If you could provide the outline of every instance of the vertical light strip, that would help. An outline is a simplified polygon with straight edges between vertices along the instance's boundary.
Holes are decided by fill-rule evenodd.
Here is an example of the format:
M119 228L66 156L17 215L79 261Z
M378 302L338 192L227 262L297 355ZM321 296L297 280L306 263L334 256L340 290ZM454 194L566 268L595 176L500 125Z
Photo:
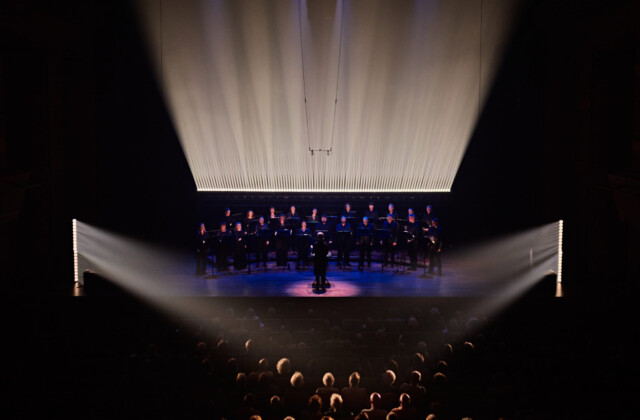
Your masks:
M557 282L560 283L562 282L562 273L563 251L563 220L559 220L558 227L558 257L557 278Z
M78 253L77 230L77 223L76 219L72 219L72 232L73 250L73 254L74 276L74 283L78 284L79 280L78 265Z

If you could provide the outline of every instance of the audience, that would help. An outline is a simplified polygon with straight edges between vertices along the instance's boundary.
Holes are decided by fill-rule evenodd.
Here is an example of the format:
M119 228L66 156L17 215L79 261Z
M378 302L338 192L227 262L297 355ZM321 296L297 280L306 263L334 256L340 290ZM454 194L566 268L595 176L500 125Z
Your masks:
M366 415L369 420L385 420L388 413L388 411L382 408L382 399L379 393L372 393L370 396L370 408L361 410L361 413Z
M328 372L323 376L323 387L319 387L315 393L319 395L323 402L323 412L329 409L331 395L339 393L338 389L334 387L335 379L332 373Z
M54 407L62 392L66 389L80 395L80 404L90 405L88 418L193 418L257 420L283 420L288 417L297 420L388 420L532 418L588 418L589 410L556 412L571 391L580 392L596 403L610 394L590 392L589 377L577 369L567 372L569 360L586 360L582 352L593 352L593 344L575 332L565 338L566 329L547 336L548 330L528 324L527 330L517 334L520 322L507 318L495 321L437 308L360 308L361 312L348 319L336 309L296 310L289 302L261 311L257 308L249 311L224 309L195 327L182 321L173 322L152 317L130 325L123 322L105 323L96 326L94 339L72 341L73 335L62 336L70 343L65 348L75 359L60 351L51 354L45 346L32 346L46 352L48 372L59 364L60 374L49 374L41 397ZM600 379L619 395L623 387L604 376ZM100 392L90 392L94 386L103 386L102 393L114 397L99 399ZM603 354L610 355L627 354L613 346ZM609 371L626 367L609 362L604 364ZM137 407L123 416L118 407ZM260 325L241 326L260 318ZM584 364L592 375L597 366ZM634 360L630 352L624 360ZM37 416L22 415L18 418L32 418ZM452 330L457 338L450 341Z

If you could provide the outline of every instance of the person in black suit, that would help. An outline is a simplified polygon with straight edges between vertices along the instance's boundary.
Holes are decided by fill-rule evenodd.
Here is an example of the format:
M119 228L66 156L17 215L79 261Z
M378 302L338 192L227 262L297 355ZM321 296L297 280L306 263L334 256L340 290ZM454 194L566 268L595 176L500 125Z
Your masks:
M278 222L278 216L276 213L275 207L271 206L269 210L269 214L266 220L266 221L272 229L276 229Z
M432 206L430 204L426 206L426 210L423 216L422 223L423 221L423 226L425 227L425 231L429 229L432 225L432 221L435 217L432 210Z
M308 216L307 221L312 222L320 222L320 216L318 213L318 212L317 208L313 208L310 216Z
M241 270L247 267L247 263L246 252L247 248L246 233L243 229L242 222L238 221L235 225L235 229L233 233L234 241L234 268L237 270Z
M393 267L395 263L395 255L397 244L398 232L399 228L398 223L394 220L395 218L393 214L389 213L386 220L383 225L383 229L390 231L390 237L385 239L380 243L383 247L383 266L387 266L390 258L391 262L391 266ZM392 206L390 203L390 208Z
M290 212L287 214L286 219L299 218L299 214L296 212L296 208L295 205L291 205L290 208Z
M436 265L438 269L438 274L442 274L442 261L441 257L444 243L442 229L439 225L439 219L433 218L431 228L427 232L427 237L429 241L429 272L432 273L434 269Z
M405 230L407 233L407 251L409 255L410 261L410 266L409 270L412 271L417 270L418 241L419 236L421 236L421 228L416 221L416 217L412 212L409 216L409 222L408 222Z
M225 208L224 213L224 215L221 221L225 223L228 231L232 229L233 227L233 217L231 214L231 209L229 208Z
M260 231L264 231L269 230L269 226L265 222L264 216L260 216L256 225L255 230L258 237L257 242L258 240L257 257L257 264L258 266L262 260L263 264L263 267L266 267L266 264L268 256L268 250L269 240L265 237L261 237Z
M244 219L244 229L248 232L252 232L254 231L255 223L257 223L257 221L255 217L254 212L251 208L247 212L247 214Z
M350 266L349 257L349 251L352 232L351 225L346 221L346 217L344 214L341 218L341 222L336 227L336 236L338 252L337 261L337 266Z
M196 275L202 275L206 274L207 260L207 256L209 252L209 236L204 223L200 223L199 229L196 236Z
M369 223L373 224L374 225L378 225L379 219L378 221L379 216L377 210L375 210L375 206L373 202L369 202L368 209L364 212L364 216L365 216L369 219Z
M219 271L226 271L228 266L227 259L229 252L229 238L231 237L231 233L227 229L227 225L225 221L220 222L220 229L217 235L216 262L218 272Z
M321 222L317 225L316 230L317 231L322 231L324 234L324 239L327 245L328 245L332 244L333 240L332 235L332 227L326 215L323 214L321 218Z
M348 218L350 217L354 217L355 213L356 212L352 210L351 205L351 204L347 202L345 205L344 209L342 213L342 216L344 216Z
M286 225L285 215L281 213L276 229L275 235L276 247L276 266L286 266L287 264L289 243L291 231Z
M394 220L398 219L398 215L394 205L395 204L391 203L388 206L388 214L391 214Z
M313 286L316 291L323 291L330 286L326 278L326 273L327 269L329 248L328 245L325 241L324 234L320 231L317 235L317 239L315 245L313 246L314 256L314 269L315 279Z
M363 270L365 257L366 255L368 267L372 266L371 265L371 255L373 240L373 225L369 222L369 218L365 215L360 223L356 232L356 243L359 247L360 256L359 260L358 269Z
M301 228L296 231L297 251L296 269L300 269L300 262L302 262L302 269L308 264L308 259L311 236L311 230L307 226L307 222L303 220L301 223Z

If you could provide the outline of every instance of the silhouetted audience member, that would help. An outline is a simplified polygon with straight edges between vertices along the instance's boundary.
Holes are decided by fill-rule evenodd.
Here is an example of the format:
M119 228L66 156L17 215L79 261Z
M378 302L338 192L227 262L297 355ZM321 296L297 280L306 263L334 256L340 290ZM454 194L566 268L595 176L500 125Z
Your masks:
M283 394L283 403L286 413L298 419L304 409L307 407L308 397L307 393L305 389L304 377L301 372L297 371L291 376L290 382L291 384L291 389Z
M388 411L383 409L381 405L382 401L380 394L376 393L372 393L370 396L370 408L361 410L361 413L365 413L370 420L386 420L386 415L387 417Z
M426 391L425 387L420 384L422 376L420 372L414 370L409 377L409 382L401 385L399 390L401 393L405 393L409 395L414 407L416 407L419 411L425 408L427 403L426 396Z
M412 420L417 419L417 413L416 408L411 406L411 399L408 393L404 393L400 395L399 401L400 405L392 409L391 412L396 414L398 420Z
M367 407L368 401L366 390L360 387L360 376L358 372L353 372L349 377L349 386L341 389L341 394L344 404L344 408L353 414L357 414L363 409Z
M275 395L270 398L269 405L264 413L264 418L268 420L282 420L286 415L284 407L281 400L279 396Z
M378 389L380 396L381 394L382 400L381 405L385 410L389 410L393 408L397 402L398 398L398 389L395 385L396 375L393 370L387 369L382 375L381 379L381 383Z
M291 385L290 381L291 377L291 361L287 358L282 358L277 362L276 367L277 374L274 381L275 385L279 388L280 396L284 395L284 393L291 389Z
M335 382L335 378L331 372L328 372L324 374L322 381L324 386L320 387L316 390L316 394L320 396L322 400L323 404L323 411L327 411L329 409L331 396L340 392L337 388L334 387Z
M242 406L236 410L235 418L239 420L249 420L253 416L260 416L261 412L254 408L255 402L255 396L251 393L247 393L244 397Z
M353 417L351 413L344 408L343 400L340 394L335 393L330 396L330 405L329 409L324 414L331 417L335 420L343 420L350 419Z
M302 411L301 416L301 420L321 420L324 415L322 408L323 403L321 397L318 395L312 395L308 400L307 405L307 409Z

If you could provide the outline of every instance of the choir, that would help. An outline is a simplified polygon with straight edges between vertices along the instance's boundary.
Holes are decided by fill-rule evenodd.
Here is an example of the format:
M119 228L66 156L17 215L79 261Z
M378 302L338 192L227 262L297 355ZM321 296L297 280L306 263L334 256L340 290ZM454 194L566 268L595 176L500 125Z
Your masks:
M229 258L233 257L233 267L240 271L253 262L258 266L266 267L271 249L275 250L276 267L289 267L289 251L295 251L296 269L303 269L309 265L309 259L318 233L322 233L329 248L337 251L337 266L346 267L351 265L350 254L354 249L358 251L358 269L363 270L366 264L370 268L372 251L376 247L381 249L383 266L395 265L399 250L409 257L409 271L416 270L418 265L418 255L421 249L429 260L429 272L436 270L441 274L442 270L441 256L443 248L443 237L441 225L430 204L420 219L411 207L401 218L391 202L381 216L378 212L372 201L360 217L347 202L341 211L322 214L314 207L310 215L304 216L298 212L295 205L291 205L286 215L271 206L267 216L256 216L252 208L245 213L232 214L231 209L226 207L220 218L219 229L207 231L202 223L197 232L197 275L206 274L206 254L215 255L215 262L218 272L229 270Z

